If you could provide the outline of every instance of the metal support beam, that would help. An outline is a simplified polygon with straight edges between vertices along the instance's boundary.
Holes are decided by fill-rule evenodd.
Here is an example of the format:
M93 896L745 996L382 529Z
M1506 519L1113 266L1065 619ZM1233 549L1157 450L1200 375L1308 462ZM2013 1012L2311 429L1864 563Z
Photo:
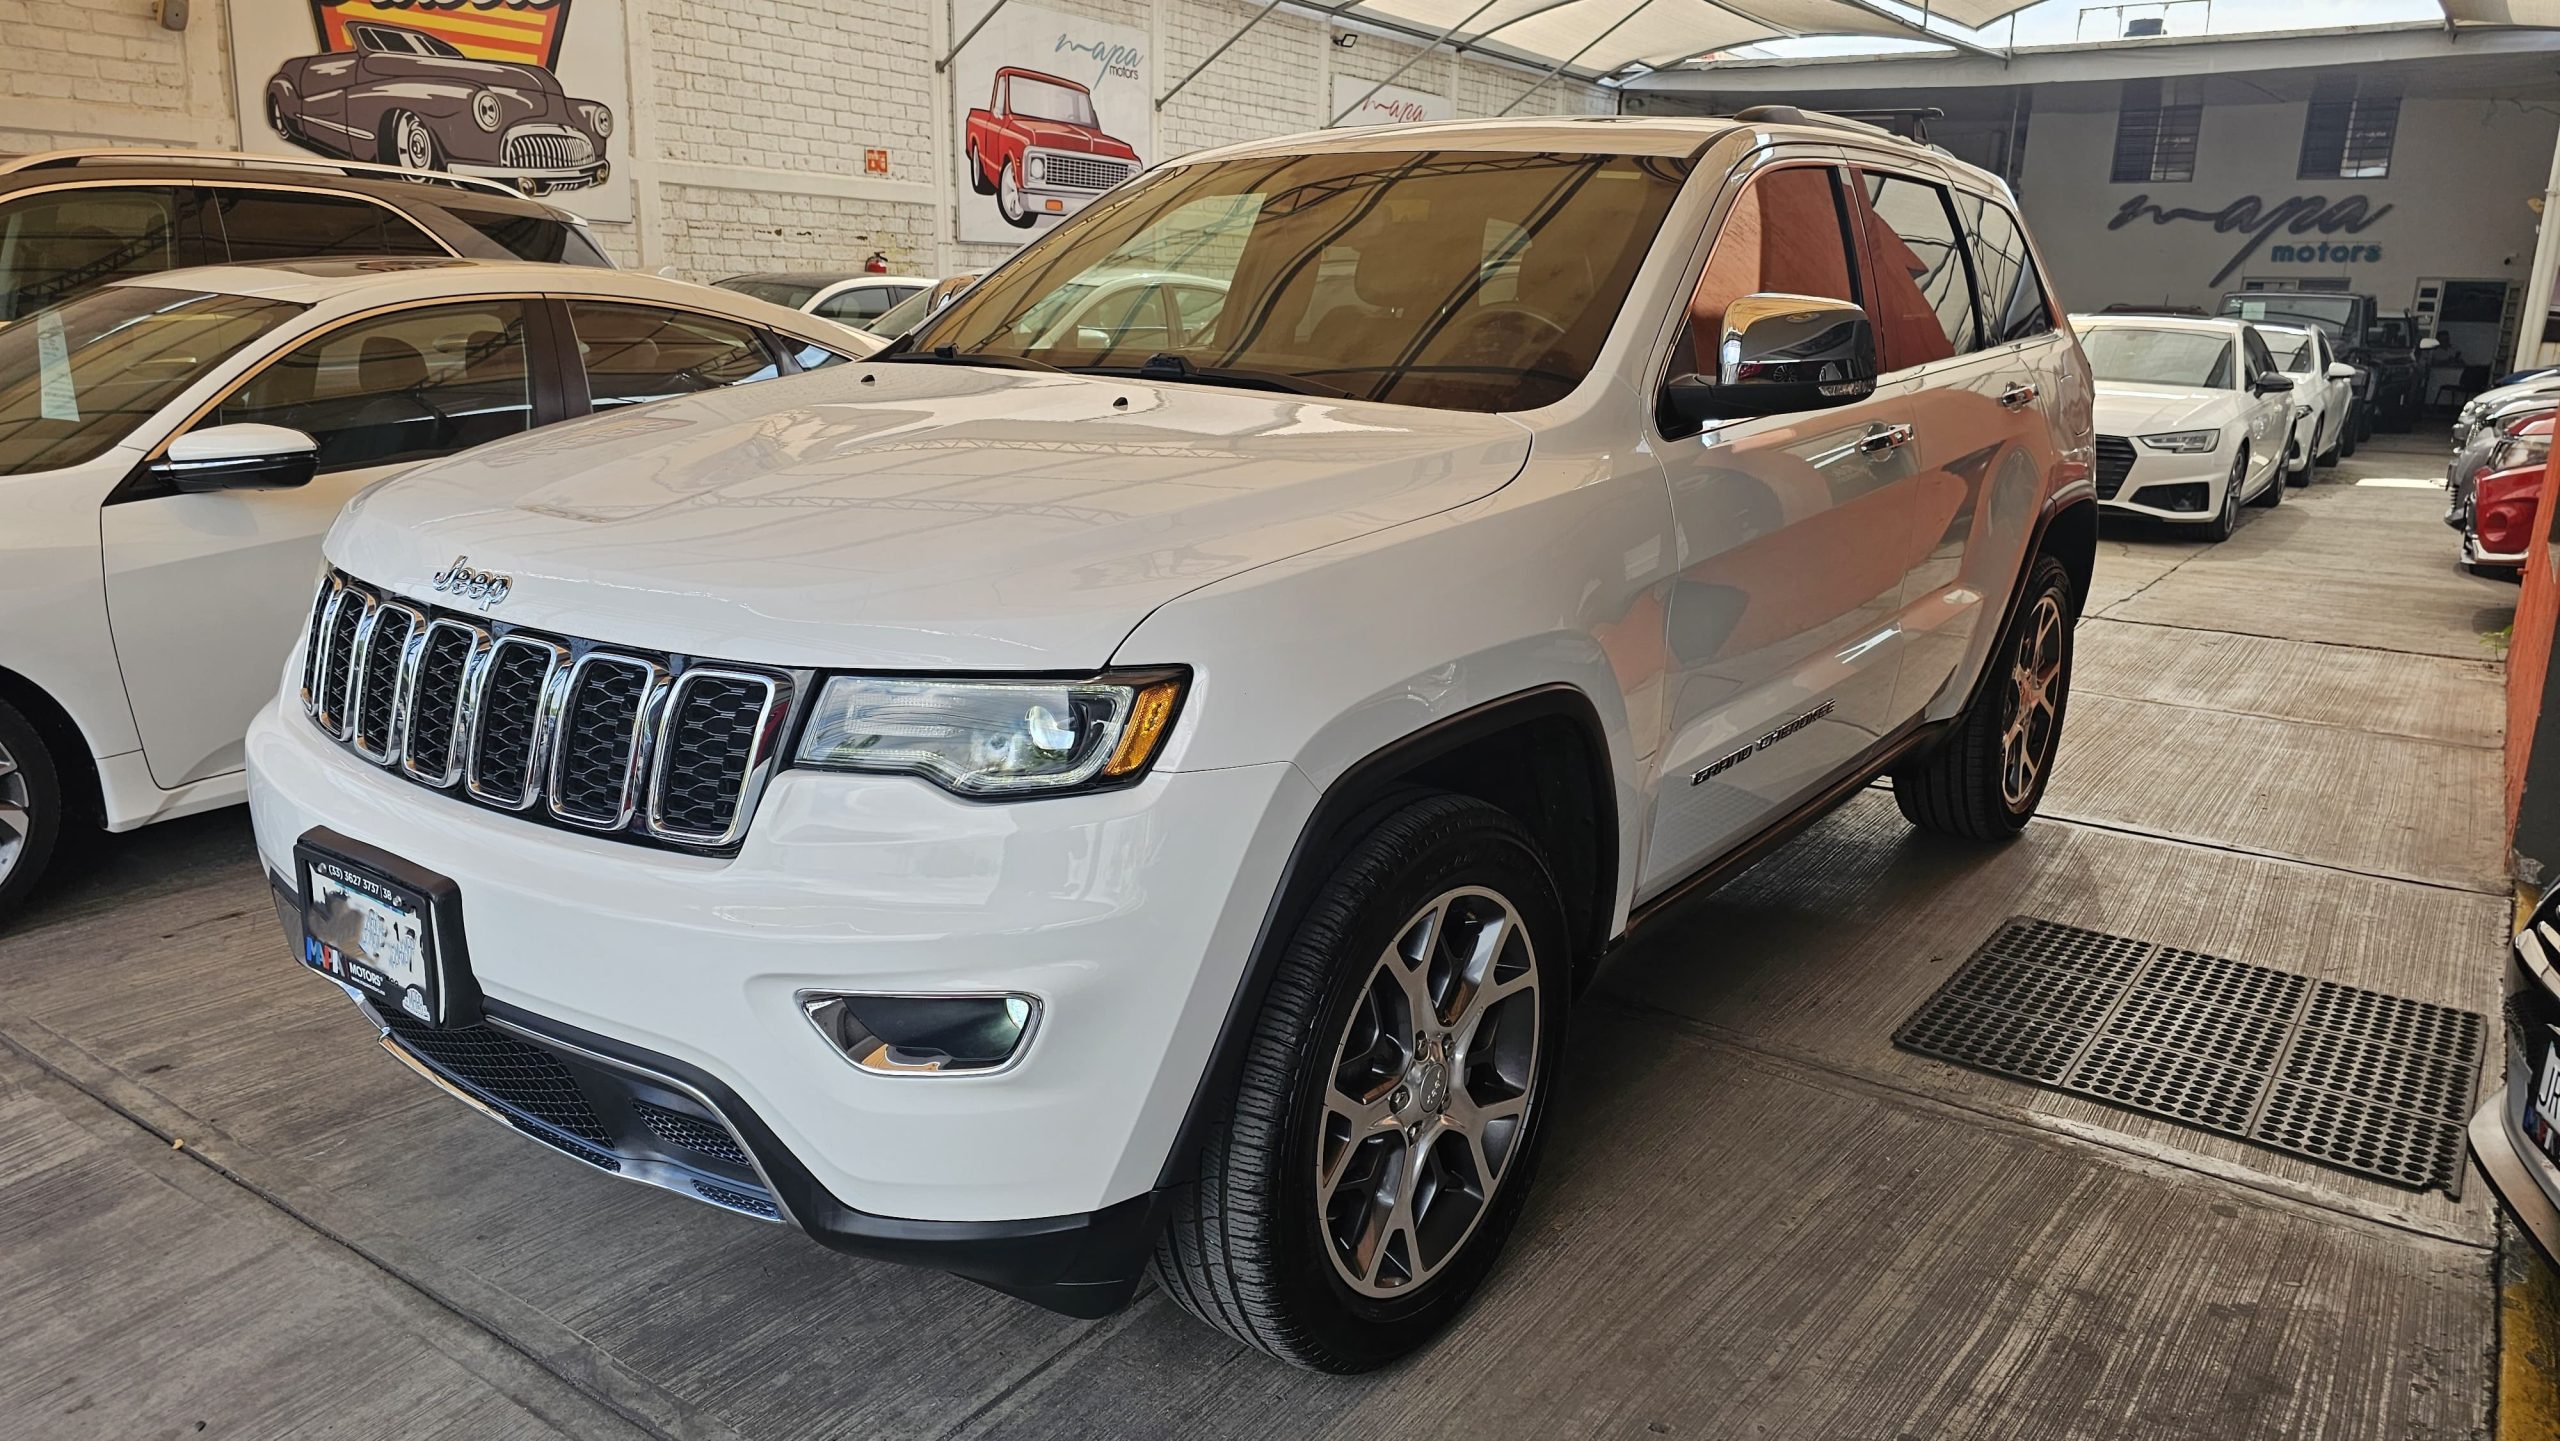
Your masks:
M1840 0L1845 3L1890 22L1899 28L1919 38L1956 49L2007 62L2010 57L2007 51L1928 29L1925 24L1917 25L1870 0Z
M1637 0L1636 4L1616 21L1596 34L1577 51L1558 61L1518 96L1498 112L1496 118L1508 115L1522 103L1528 100L1572 64L1646 9L1652 0Z
M1383 80L1378 82L1331 118L1327 126L1337 125L1346 117L1364 105L1380 91L1414 67L1467 25L1500 0L1483 0L1478 6L1461 19L1451 25Z
M951 48L945 55L935 62L934 69L937 74L946 71L950 63L1010 0L995 0L988 9Z

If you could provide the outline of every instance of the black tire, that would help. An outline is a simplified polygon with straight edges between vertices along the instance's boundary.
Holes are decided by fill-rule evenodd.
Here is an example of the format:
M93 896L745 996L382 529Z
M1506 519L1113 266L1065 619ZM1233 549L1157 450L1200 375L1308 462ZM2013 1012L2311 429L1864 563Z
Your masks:
M2228 540L2236 529L2248 464L2248 453L2244 446L2236 460L2232 475L2227 479L2222 502L2213 519L2204 526L2203 535L2208 542L2218 544Z
M973 193L982 196L990 196L996 193L996 184L985 175L977 147L972 143L966 149L967 168Z
M63 841L66 810L59 763L29 719L5 701L0 703L0 773L0 806L8 815L0 824L0 880L0 924L6 920L35 888Z
M2075 612L2070 572L2055 556L2039 555L2031 568L2017 609L1991 654L1990 668L1952 734L1931 750L1895 768L1891 774L1894 796L1907 821L1922 830L1979 841L2006 841L2019 833L2041 803L2067 712ZM2014 674L2023 641L2036 640L2040 663L2048 659L2039 626L2051 621L2049 660L2053 672L2041 691L2050 701L2049 722L2038 736L2031 727L2027 741L2038 757L2032 774L2021 787L2012 787L2004 744L2021 695Z
M2257 497L2249 501L2250 505L2262 508L2273 508L2282 504L2289 486L2295 483L2283 462L2279 462L2276 474L2271 479L2265 490ZM2304 481L2299 483L2308 483L2307 466Z
M1176 1187L1154 1269L1167 1294L1196 1317L1241 1342L1294 1365L1342 1373L1371 1370L1416 1350L1452 1320L1490 1272L1532 1182L1546 1116L1555 1109L1557 1072L1572 966L1560 902L1548 867L1530 836L1507 814L1467 797L1426 793L1398 807L1350 845L1292 937L1254 1025L1233 1105L1206 1136L1192 1173ZM1459 1236L1409 1287L1379 1296L1355 1290L1330 1228L1360 1216L1363 1157L1403 1158L1401 1177L1418 1164L1397 1119L1408 1105L1430 1107L1400 1057L1432 1054L1389 1037L1379 1009L1390 954L1437 902L1459 887L1483 889L1510 903L1529 959L1507 974L1535 984L1491 1004L1465 1053L1473 1062L1440 1075L1443 1111L1485 1082L1484 1036L1510 1046L1521 999L1531 1000L1528 1055L1509 1064L1524 1102L1485 1197L1435 1171L1434 1196L1456 1195ZM1335 1150L1345 1168L1334 1182L1349 1211L1319 1211L1319 1148L1352 1131L1325 1104L1344 1068L1359 1064L1365 1084L1395 1086L1378 1128ZM1465 1162L1464 1133L1434 1130L1423 1150L1437 1158L1452 1139ZM1405 1235L1408 1256L1422 1252L1429 1211ZM1399 1233L1388 1229L1377 1253L1392 1257ZM1455 920L1435 934L1470 935ZM1500 951L1516 965L1519 950L1507 941ZM1393 1276L1373 1266L1371 1288Z
M2371 438L2373 427L2370 404L2358 401L2351 408L2351 422L2346 441L2342 447L2342 455L2352 456L2358 444Z

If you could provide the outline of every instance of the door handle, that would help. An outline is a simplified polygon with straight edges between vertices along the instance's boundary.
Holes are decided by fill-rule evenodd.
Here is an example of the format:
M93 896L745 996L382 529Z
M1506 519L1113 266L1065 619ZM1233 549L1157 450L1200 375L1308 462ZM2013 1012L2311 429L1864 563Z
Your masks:
M1875 454L1893 450L1909 442L1914 436L1914 427L1908 423L1877 423L1857 443L1857 448L1864 453Z
M2036 386L2021 382L2014 382L2005 388L1999 397L2000 404L2014 409L2025 405L2037 399L2040 392Z

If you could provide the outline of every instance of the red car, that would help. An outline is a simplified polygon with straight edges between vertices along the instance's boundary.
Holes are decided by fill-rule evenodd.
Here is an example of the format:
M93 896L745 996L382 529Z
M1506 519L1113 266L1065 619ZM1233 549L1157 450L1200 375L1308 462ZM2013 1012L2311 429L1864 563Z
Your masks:
M995 195L999 211L1012 226L1027 228L1043 215L1070 215L1087 200L1136 173L1141 163L1133 146L1102 131L1089 89L1073 81L1027 69L1008 67L996 71L989 106L968 112L964 142L972 188L980 195Z
M2463 531L2462 559L2477 574L2520 575L2528 558L2537 529L2537 516L2555 418L2547 413L2523 425L2501 445L2487 469L2476 479L2470 515Z

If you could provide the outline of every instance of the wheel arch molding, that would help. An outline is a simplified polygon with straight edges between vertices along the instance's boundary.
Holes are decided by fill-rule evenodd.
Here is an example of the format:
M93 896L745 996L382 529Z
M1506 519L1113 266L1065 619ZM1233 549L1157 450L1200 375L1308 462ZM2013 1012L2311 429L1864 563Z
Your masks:
M1600 713L1584 690L1555 682L1518 691L1448 715L1400 736L1347 767L1323 791L1292 847L1196 1087L1159 1174L1159 1191L1187 1176L1211 1118L1234 1092L1254 1022L1282 957L1347 841L1417 794L1443 792L1472 796L1510 814L1535 836L1551 867L1572 933L1573 974L1578 984L1598 961L1616 921L1619 799Z

